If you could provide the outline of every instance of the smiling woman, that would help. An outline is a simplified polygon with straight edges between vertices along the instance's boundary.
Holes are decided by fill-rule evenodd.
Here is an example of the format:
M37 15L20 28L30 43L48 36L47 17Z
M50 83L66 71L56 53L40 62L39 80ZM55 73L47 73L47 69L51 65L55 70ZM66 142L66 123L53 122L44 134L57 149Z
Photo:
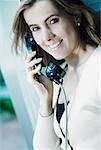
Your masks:
M14 44L16 52L18 52L18 47L22 41L25 45L25 40L30 33L31 39L31 46L30 46L33 52L25 55L25 67L31 83L38 94L40 99L39 113L38 117L37 126L35 131L33 143L35 150L67 150L67 148L75 150L87 149L100 150L101 144L100 135L99 135L101 120L100 122L101 102L101 48L99 45L101 44L100 33L100 20L98 15L92 10L88 7L80 0L77 1L73 0L25 0L21 5L16 14L13 25L14 37ZM61 81L62 87L64 87L64 91L66 92L65 97L67 96L69 101L66 102L63 94L63 90L52 81L54 81L41 74L39 65L40 63L45 66L51 61L60 67L62 67L66 72ZM64 102L66 107L68 105L68 112L64 106ZM54 75L54 72L59 72L56 70L50 73ZM67 130L68 132L68 138L67 135Z
M81 8L78 9L78 6L73 8L72 8L71 4L67 5L69 6L64 6L64 9L61 9L60 5L54 1L53 2L58 9L56 11L60 14L58 15L63 15L63 13L66 18L67 16L71 18L71 17L75 16L74 18L76 19L69 19L73 21L74 20L74 25L75 23L76 27L78 22L81 23L79 32L81 32L80 35L80 40L82 40L82 43L86 43L87 41L88 45L92 40L95 41L95 46L97 41L98 45L100 43L98 37L97 39L95 32L93 35L94 30L93 29L94 27L92 18L94 14L90 15L89 11L85 13L84 11L83 13L84 8L81 12ZM16 14L15 21L13 22L15 22L13 26L14 32L17 32L17 34L15 34L14 40L14 44L16 51L18 46L18 45L21 41L19 42L21 36L22 41L23 43L24 38L26 34L26 33L30 32L33 34L33 32L31 32L33 30L31 26L31 28L32 30L30 30L29 26L26 24L26 20L23 18L23 14L24 10L28 9L29 12L29 5L32 6L34 2L35 1L29 1L27 2L25 1L24 7L20 9L19 8L19 13ZM44 51L43 50L37 43L36 45L36 41L32 41L35 43L33 43L34 47L37 47L37 49L39 57L44 56L43 59L46 65L52 58L52 62L57 61L51 57L49 54ZM33 13L33 18L38 18L38 15L41 10L37 10L37 12ZM98 31L100 30L99 27L100 26L99 23L101 22L95 24L98 25L97 32L97 34L101 33ZM37 30L40 28L34 26L34 30ZM44 8L47 8L47 6L43 6L45 7L41 9L45 10ZM16 18L18 15L19 20L16 20ZM32 17L28 17L27 21L30 21L28 20ZM55 63L61 63L61 61L59 61ZM68 8L67 11L65 7L69 7ZM55 20L56 23L59 20ZM88 21L88 25L86 27L86 25ZM21 29L19 26L21 23ZM86 20L84 19L82 19L82 18L86 18ZM94 17L97 19L97 16ZM81 18L82 20L82 22L81 22ZM51 33L50 31L49 35ZM98 41L95 40L98 39ZM29 3L28 5L26 4ZM62 10L64 10L65 8L65 11ZM75 15L74 13L75 10ZM20 17L19 15L20 12ZM89 36L90 33L90 38ZM61 3L60 1L59 3ZM76 7L76 11L75 9ZM65 14L66 12L66 16ZM54 44L56 44L55 42ZM21 50L23 50L22 48ZM47 58L46 56L47 54ZM57 27L57 24L56 25ZM78 28L77 29L78 31ZM69 33L69 30L68 31ZM70 33L69 34L70 36Z

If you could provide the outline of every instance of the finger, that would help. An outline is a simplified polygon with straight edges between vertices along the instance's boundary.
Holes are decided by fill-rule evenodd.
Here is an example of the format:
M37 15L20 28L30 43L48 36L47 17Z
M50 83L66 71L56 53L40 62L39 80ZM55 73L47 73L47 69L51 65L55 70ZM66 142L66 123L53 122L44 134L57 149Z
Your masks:
M26 64L26 67L29 68L34 66L42 61L42 58L36 58L38 59L33 59L31 62Z
M46 94L45 93L45 89L43 85L43 84L40 83L36 80L32 78L34 77L30 76L27 76L27 81L32 84L33 84L33 85L35 89L39 96L40 95L44 95L42 93Z
M31 52L33 53L27 55L27 57L25 61L27 63L31 61L32 57L35 57L36 53L36 51Z
M41 68L41 64L40 64L34 69L29 71L29 73L33 76L38 73L39 74Z

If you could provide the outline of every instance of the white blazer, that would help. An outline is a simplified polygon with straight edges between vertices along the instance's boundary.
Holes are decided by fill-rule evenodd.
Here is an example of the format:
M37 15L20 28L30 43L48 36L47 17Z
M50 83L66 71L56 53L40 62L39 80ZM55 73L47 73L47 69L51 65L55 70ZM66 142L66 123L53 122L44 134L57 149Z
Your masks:
M71 144L74 150L101 150L101 46L98 46L88 59L84 67L84 69L81 77L77 87L75 96L73 100L69 102L68 111L68 137ZM60 123L59 125L56 118L56 109L54 109L54 114L48 117L41 117L39 113L38 117L38 121L33 140L33 145L35 150L65 150L64 138L61 132L60 127L65 135L65 121L66 123L65 116L65 110L61 118ZM55 84L54 85L53 108L54 107L55 108L59 87ZM60 145L60 138L62 139L62 143ZM68 150L70 150L70 147L68 147Z

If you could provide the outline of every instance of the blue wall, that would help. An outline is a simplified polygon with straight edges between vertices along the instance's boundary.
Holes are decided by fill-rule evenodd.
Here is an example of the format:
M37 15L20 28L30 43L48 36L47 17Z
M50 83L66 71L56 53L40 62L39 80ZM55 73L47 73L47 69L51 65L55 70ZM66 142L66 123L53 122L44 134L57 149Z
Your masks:
M96 11L101 11L101 0L83 0L85 3Z

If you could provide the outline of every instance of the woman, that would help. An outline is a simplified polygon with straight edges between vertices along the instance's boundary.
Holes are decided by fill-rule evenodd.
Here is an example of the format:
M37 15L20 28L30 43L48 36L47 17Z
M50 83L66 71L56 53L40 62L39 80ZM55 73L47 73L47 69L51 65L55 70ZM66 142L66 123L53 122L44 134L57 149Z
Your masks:
M99 46L101 43L99 32L100 21L95 12L94 12L89 8L80 0L77 1L73 0L25 0L21 5L16 14L13 26L14 36L14 44L17 53L18 51L18 46L25 41L26 36L29 32L33 37L33 53L26 55L25 61L27 73L29 74L32 83L38 94L40 98L40 105L38 118L37 125L34 136L34 142L33 142L35 150L64 150L68 148L75 150L100 150L101 144L101 102L101 47ZM65 119L66 112L64 109L64 98L63 91L59 89L55 83L48 79L44 76L40 74L40 67L38 64L42 63L45 67L50 60L55 63L59 65L68 64L68 68L64 67L66 73L63 79L62 86L63 86L69 101L68 108L68 138L65 137L65 126L67 122L67 119ZM69 145L65 145L65 141L66 139Z

